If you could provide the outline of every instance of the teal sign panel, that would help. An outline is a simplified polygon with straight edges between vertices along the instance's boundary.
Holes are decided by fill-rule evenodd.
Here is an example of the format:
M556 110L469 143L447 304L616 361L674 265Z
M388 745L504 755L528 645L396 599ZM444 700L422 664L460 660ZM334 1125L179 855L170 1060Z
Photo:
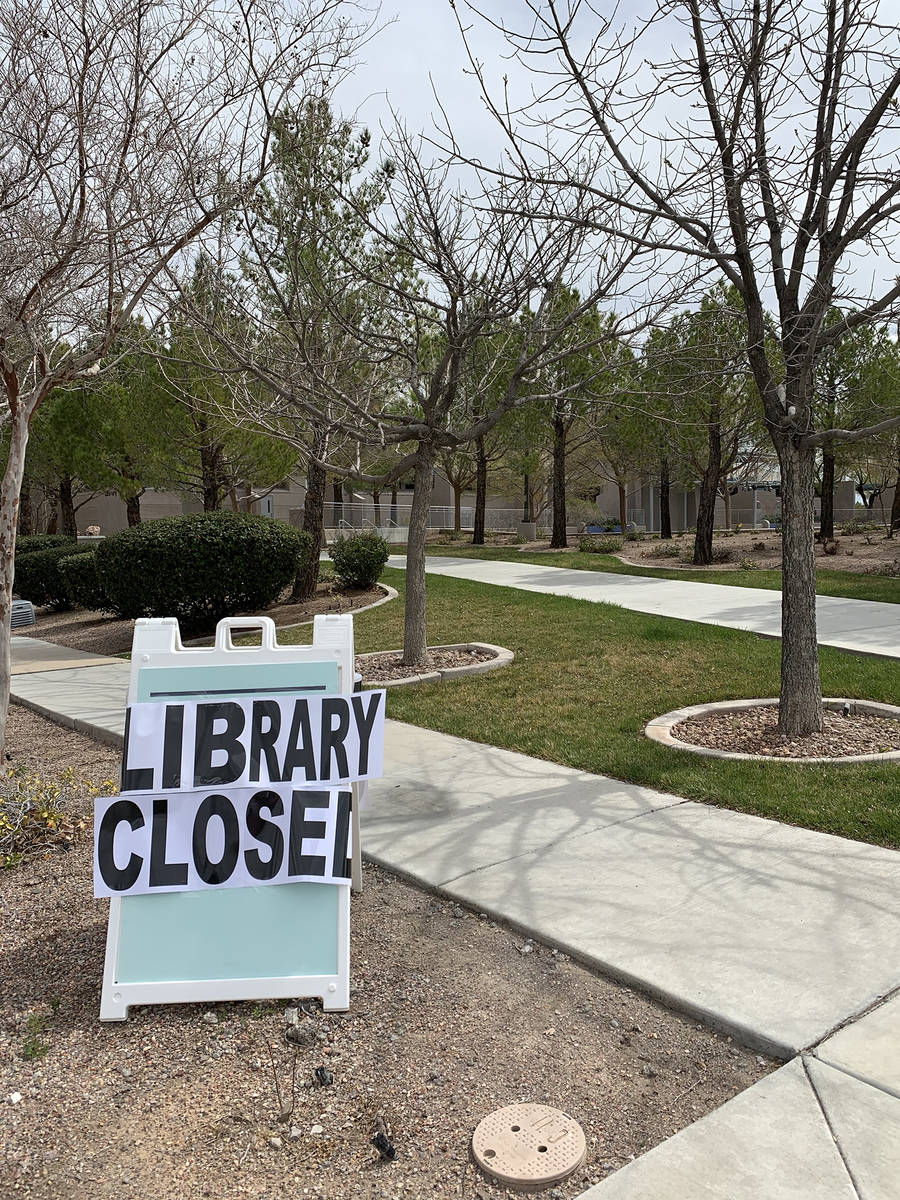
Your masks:
M117 978L122 983L328 975L336 973L340 886L299 883L216 892L182 892L151 896L122 897L122 927ZM337 662L289 663L144 667L138 675L138 702L225 695L332 693L339 691Z

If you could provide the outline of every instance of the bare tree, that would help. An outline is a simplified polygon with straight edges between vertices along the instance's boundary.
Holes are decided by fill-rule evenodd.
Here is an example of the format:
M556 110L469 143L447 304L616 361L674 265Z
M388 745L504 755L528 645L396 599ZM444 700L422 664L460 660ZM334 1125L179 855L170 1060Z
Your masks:
M502 198L478 189L478 173L468 194L445 165L427 163L422 145L400 132L392 138L385 201L375 212L358 203L339 178L332 185L353 217L364 222L371 243L367 255L342 255L339 238L331 244L344 268L305 281L316 288L318 320L287 319L292 282L281 254L262 255L259 243L252 247L258 263L265 263L267 294L283 289L286 299L274 309L246 291L245 341L224 329L220 334L223 351L243 367L243 378L232 374L237 412L292 441L306 456L334 474L382 486L413 473L414 489L408 530L404 662L413 668L427 662L425 607L425 544L434 469L440 452L479 443L510 410L536 399L548 402L571 391L572 381L552 369L573 350L564 335L602 296L614 298L634 251L607 238L602 248L589 247L579 222L532 218L505 184ZM325 425L353 438L360 448L357 466L317 458L309 437ZM584 273L581 302L553 315L549 301L565 278ZM406 449L380 477L367 474L360 465L366 455L393 447ZM327 361L318 350L322 313L330 325ZM612 343L621 337L621 320L610 319L601 336ZM256 237L252 216L242 222L247 240ZM348 292L367 296L366 304L348 303Z
M896 27L876 0L664 0L646 21L627 28L585 0L522 0L529 17L521 32L501 27L540 91L523 112L492 100L481 64L471 60L494 112L507 131L513 164L506 174L541 179L546 189L581 195L579 215L598 230L629 236L636 214L649 223L639 245L662 264L705 287L714 275L733 285L743 301L746 350L763 418L781 465L784 561L780 730L800 736L822 729L822 707L816 631L813 503L819 447L863 439L899 421L871 410L856 429L831 429L818 425L813 401L815 365L820 356L856 327L895 316L900 296L894 241L900 209L900 173L896 153L900 59ZM765 303L775 308L775 338L767 337ZM824 318L833 306L845 315L827 326ZM585 211L593 199L599 207L595 218Z
M205 230L255 188L268 169L273 116L301 90L326 88L340 73L359 33L343 18L338 0L215 0L6 0L0 11L0 372L11 431L11 446L0 498L0 734L4 732L9 683L9 622L17 519L29 422L54 386L96 372L117 336L141 311L153 311L155 284Z

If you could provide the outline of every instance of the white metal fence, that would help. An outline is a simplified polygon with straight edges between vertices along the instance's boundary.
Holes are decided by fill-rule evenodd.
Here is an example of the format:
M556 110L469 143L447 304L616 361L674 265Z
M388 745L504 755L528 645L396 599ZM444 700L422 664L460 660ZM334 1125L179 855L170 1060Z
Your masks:
M376 507L373 502L355 502L342 504L325 503L325 527L332 529L360 530L369 529L408 529L411 505L383 503ZM497 532L516 532L522 519L522 510L488 507L485 513L485 529ZM455 510L452 506L430 506L428 517L428 528L433 530L454 529ZM460 511L460 523L462 529L472 529L474 521L474 508L462 507Z

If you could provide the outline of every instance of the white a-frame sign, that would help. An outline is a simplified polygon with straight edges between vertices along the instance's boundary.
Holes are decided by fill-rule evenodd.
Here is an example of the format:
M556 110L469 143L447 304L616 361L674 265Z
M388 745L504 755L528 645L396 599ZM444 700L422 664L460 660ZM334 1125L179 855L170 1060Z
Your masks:
M350 881L337 883L302 882L115 896L111 899L100 1012L101 1020L125 1020L130 1005L319 996L327 1011L349 1008L349 939ZM230 618L219 623L214 648L183 648L176 619L143 619L135 624L128 708L177 698L183 701L204 701L217 697L349 695L354 689L353 623L350 615L316 616L313 646L278 646L274 624L270 618ZM354 882L359 883L358 784L354 796L351 844ZM261 646L235 646L231 631L262 628Z

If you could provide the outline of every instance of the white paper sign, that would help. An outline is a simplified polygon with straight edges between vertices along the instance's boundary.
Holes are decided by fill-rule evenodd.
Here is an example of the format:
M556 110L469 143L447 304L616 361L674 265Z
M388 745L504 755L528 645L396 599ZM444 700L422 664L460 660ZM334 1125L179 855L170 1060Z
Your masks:
M334 787L381 776L383 768L384 722L384 690L374 690L347 695L307 696L262 696L142 703L130 706L126 714L122 791L170 793L179 791L289 783L297 787Z
M162 794L133 793L95 799L94 895L102 897L177 891L191 891L302 882L350 884L351 830L351 794L350 790L294 788L287 783L244 788L208 789Z

